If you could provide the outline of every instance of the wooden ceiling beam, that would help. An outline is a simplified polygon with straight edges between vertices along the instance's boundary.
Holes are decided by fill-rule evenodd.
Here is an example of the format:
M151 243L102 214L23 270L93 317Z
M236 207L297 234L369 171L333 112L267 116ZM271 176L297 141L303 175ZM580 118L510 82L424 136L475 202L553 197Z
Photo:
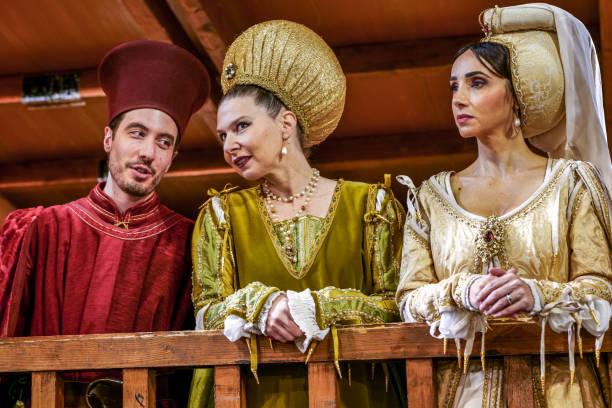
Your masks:
M462 47L472 42L478 41L482 36L478 35L426 39L420 39L411 41L394 43L357 45L333 48L344 71L348 75L355 73L364 73L378 71L389 71L401 69L421 68L435 66L444 66L450 64L455 53Z
M223 71L223 63L226 45L221 38L213 26L209 17L198 0L165 0L170 8L195 47L202 53L207 54L217 69L217 74Z
M425 164L430 158L443 156L456 157L473 155L474 147L472 142L464 140L454 132L441 132L434 134L408 135L396 135L366 138L332 138L319 148L314 150L311 159L312 163L322 171L339 172L357 169L376 168L387 166L395 167L416 160ZM83 184L94 184L99 176L100 162L104 157L72 159L22 164L0 164L0 193L42 189ZM220 147L214 149L187 151L181 151L165 178L174 179L219 175L233 176L234 172L224 161Z

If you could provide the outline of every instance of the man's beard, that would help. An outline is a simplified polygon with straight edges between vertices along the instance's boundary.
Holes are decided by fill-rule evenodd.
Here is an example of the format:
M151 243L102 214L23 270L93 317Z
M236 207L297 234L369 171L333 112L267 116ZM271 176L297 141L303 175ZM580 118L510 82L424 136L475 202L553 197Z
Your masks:
M109 159L109 173L118 187L127 194L138 197L142 197L147 196L150 192L154 190L161 180L163 173L156 173L148 166L151 172L151 178L149 184L141 183L131 179L122 171L123 169L120 164L112 163ZM125 169L130 169L126 164ZM143 163L137 163L143 165Z

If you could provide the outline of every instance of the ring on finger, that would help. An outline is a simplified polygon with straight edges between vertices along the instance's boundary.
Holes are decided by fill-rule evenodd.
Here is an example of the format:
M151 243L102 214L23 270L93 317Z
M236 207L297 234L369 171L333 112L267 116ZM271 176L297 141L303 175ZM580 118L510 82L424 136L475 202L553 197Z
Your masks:
M505 296L507 304L510 305L514 302L513 301L512 297L510 293L507 293Z

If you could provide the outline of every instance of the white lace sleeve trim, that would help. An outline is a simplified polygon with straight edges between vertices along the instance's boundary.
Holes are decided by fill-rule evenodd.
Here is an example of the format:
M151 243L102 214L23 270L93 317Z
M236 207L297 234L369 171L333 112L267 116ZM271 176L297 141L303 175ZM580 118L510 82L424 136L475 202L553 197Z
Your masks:
M200 331L206 330L204 328L204 324L203 319L206 312L210 306L210 304L208 304L200 309L197 313L196 316L196 325L195 330Z
M329 331L329 328L321 329L318 325L316 319L316 307L309 288L301 292L287 291L288 304L291 315L298 326L305 335L294 340L294 342L299 350L303 353L308 349L308 347L313 340L320 341L324 339Z
M413 291L406 296L404 296L399 305L399 309L401 318L404 322L411 323L416 323L417 321L412 315L409 307L412 296L415 292Z

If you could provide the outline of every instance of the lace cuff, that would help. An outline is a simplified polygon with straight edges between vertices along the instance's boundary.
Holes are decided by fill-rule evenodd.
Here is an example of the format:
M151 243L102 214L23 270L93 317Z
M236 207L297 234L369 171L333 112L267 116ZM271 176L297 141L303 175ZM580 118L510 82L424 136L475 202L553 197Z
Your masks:
M412 296L415 292L413 291L405 296L401 301L399 305L400 316L403 321L409 323L415 323L419 321L414 318L410 310L410 304Z
M294 342L299 350L304 353L313 340L319 341L323 340L329 331L329 328L322 329L318 326L316 318L316 307L309 288L301 292L287 291L288 303L289 309L292 317L305 336L297 338Z
M209 303L198 311L196 315L196 325L195 330L197 331L201 331L205 330L204 325L203 319L206 312L209 308L210 307L210 303Z

